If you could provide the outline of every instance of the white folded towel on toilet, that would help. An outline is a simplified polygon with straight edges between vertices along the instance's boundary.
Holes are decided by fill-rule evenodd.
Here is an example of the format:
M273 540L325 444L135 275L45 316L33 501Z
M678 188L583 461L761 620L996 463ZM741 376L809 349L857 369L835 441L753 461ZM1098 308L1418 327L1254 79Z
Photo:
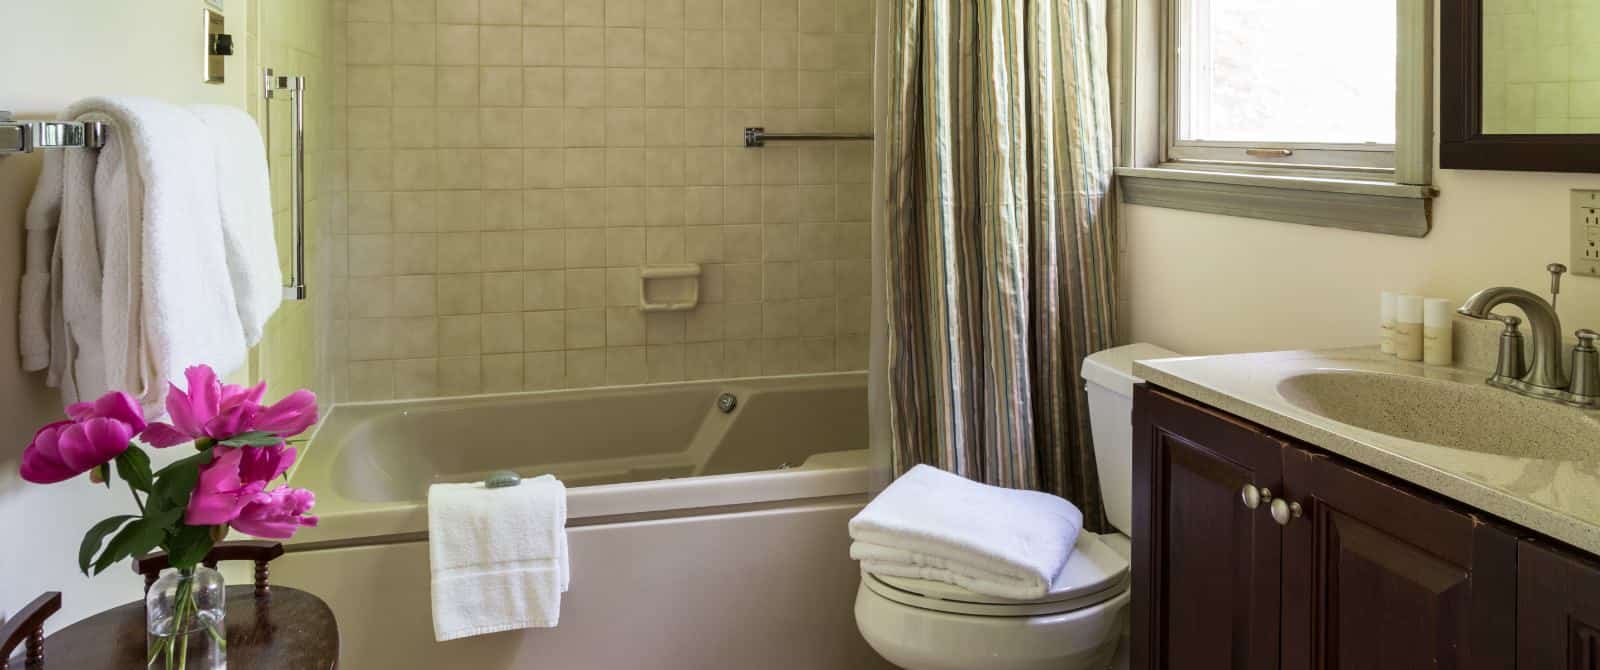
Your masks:
M506 488L488 488L482 483L432 485L428 499L432 611L436 640L443 641L515 629L557 626L562 594L568 589L570 577L566 532L566 494L563 482L546 474Z
M1082 512L1065 499L1046 493L988 486L924 465L918 465L894 481L849 522L852 555L868 573L932 580L956 585L976 593L1024 601L1043 597L1070 556L1082 527Z
M264 143L256 122L240 108L216 105L198 105L190 109L208 126L215 149L215 167L219 188L219 207L228 272L246 342L252 346L261 340L266 323L280 305L283 297L283 280L278 258L271 199L269 170Z
M150 415L161 415L168 381L182 378L185 367L204 362L224 373L242 368L247 351L229 278L220 219L214 145L204 124L189 110L147 97L87 98L68 107L62 119L106 122L111 126L104 148L46 152L45 174L36 187L27 217L26 268L22 289L19 337L25 370L48 369L47 383L60 387L66 403L91 399L113 389L131 393Z

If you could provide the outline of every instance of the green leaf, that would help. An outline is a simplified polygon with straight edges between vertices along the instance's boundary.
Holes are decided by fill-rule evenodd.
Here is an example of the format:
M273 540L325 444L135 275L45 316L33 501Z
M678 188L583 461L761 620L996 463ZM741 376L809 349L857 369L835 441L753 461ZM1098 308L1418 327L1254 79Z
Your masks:
M147 553L159 545L166 535L164 524L153 523L150 518L143 518L128 524L110 541L94 564L93 574L98 574L108 567L126 558Z
M170 565L179 568L192 567L198 564L213 547L214 543L210 526L179 525L175 532L170 533L166 544L169 554Z
M171 463L156 472L155 475L158 479L165 475L175 471L191 467L192 466L197 469L199 466L210 463L211 451L207 448L189 456Z
M147 502L147 513L151 510L164 510L174 507L181 508L187 505L190 496L198 482L199 467L210 462L211 453L209 449L172 463L155 473L156 480L151 490L150 498Z
M148 511L143 518L144 521L155 525L164 531L171 529L184 515L185 509L179 508L152 513Z
M80 547L78 556L80 569L84 574L88 575L94 554L98 552L106 536L119 528L127 521L140 518L133 515L120 515L105 519L92 526L85 535Z
M148 455L141 449L131 446L115 459L117 474L134 489L144 493L149 493L153 482L153 475Z
M281 444L285 441L274 433L263 431L249 431L221 441L222 445L237 447L269 447Z

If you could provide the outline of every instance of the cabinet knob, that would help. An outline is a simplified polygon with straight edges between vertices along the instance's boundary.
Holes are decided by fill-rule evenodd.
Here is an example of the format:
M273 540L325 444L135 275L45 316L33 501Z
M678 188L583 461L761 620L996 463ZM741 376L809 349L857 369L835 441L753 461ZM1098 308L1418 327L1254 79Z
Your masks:
M1266 488L1259 488L1251 484L1247 483L1241 487L1240 493L1241 499L1245 507L1252 510L1257 509L1263 502L1271 502L1273 498L1272 492Z
M1303 517L1303 508L1299 502L1287 502L1280 498L1271 501L1270 508L1270 512L1275 522L1282 526L1287 526L1291 520Z

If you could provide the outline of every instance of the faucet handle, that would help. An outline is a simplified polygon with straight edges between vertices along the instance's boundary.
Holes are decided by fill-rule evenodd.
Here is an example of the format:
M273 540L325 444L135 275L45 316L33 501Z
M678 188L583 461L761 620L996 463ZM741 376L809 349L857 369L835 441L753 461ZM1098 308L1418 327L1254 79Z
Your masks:
M1597 351L1595 342L1600 339L1600 333L1590 329L1581 329L1575 332L1575 336L1579 342L1576 348L1585 351Z

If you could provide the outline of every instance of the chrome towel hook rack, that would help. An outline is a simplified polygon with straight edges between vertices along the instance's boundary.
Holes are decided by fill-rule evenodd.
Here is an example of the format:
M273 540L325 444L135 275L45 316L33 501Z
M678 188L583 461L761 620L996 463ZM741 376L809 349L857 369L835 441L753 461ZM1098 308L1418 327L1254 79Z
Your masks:
M277 76L270 67L263 71L263 110L262 117L269 157L271 156L271 114L268 105L282 93L287 93L291 103L291 167L292 215L290 242L292 259L288 284L284 288L284 300L302 301L307 298L305 255L305 223L306 219L304 105L305 79L300 76Z
M104 122L16 121L10 111L0 110L0 155L28 153L41 149L57 149L78 148L99 149L104 146L108 128Z

